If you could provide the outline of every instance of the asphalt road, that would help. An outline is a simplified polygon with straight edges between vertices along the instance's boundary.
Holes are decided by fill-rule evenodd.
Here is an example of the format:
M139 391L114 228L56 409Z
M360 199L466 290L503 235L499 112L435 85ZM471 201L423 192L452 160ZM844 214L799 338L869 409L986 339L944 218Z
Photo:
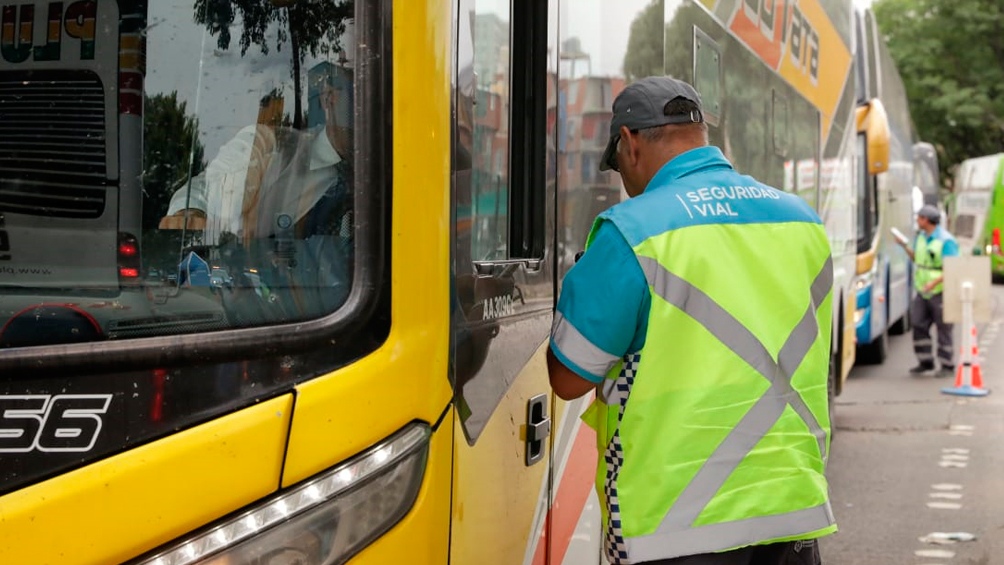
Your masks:
M840 532L821 541L824 565L997 565L1004 565L1004 338L997 336L1004 323L1004 286L993 286L992 322L977 326L984 386L992 392L984 398L966 398L942 394L941 388L954 386L953 379L909 376L907 369L915 365L910 334L891 337L889 358L882 365L855 367L837 401L834 436L828 470L832 503ZM975 540L934 544L931 534L948 534L958 533L975 535ZM961 328L957 327L955 347L958 351Z

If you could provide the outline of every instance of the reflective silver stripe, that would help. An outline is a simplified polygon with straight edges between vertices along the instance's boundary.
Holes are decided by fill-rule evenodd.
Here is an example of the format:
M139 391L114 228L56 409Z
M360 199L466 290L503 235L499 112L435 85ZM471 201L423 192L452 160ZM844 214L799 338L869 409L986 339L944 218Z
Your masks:
M620 359L620 357L612 355L595 346L558 312L555 313L551 334L555 344L562 354L582 369L594 375L605 376Z
M701 552L737 545L721 543L723 537L747 535L751 527L776 527L780 533L771 537L780 537L830 526L831 520L818 527L807 528L804 519L800 517L778 523L779 517L767 517L710 526L716 533L706 539L703 547L693 542L692 534L705 531L706 527L694 528L690 527L745 457L769 431L788 405L801 417L816 438L823 461L827 458L825 433L801 397L792 387L790 380L818 337L817 311L831 290L833 276L832 261L828 259L810 287L811 304L782 347L776 362L759 339L729 313L701 290L666 269L652 258L637 257L655 293L693 318L768 380L772 385L731 431L680 495L656 532L688 532L681 539L665 540L658 546L658 554L636 554L635 541L649 538L628 538L628 553L632 559L663 558L689 554L679 551L678 545L694 544Z
M644 562L709 552L708 547L728 548L749 545L765 540L789 536L792 531L810 532L824 529L836 522L828 502L822 505L785 514L766 516L678 531L674 531L661 527L653 534L627 539L628 553L632 563ZM667 558L667 547L673 556Z
M791 379L818 337L817 309L822 301L817 302L813 302L778 354L778 365L784 380L772 381L772 387L766 394L776 393L777 406L780 410L777 414L777 419L781 416L787 403L805 423L816 438L824 463L829 459L826 447L826 433L802 398L791 385ZM764 428L764 435L771 428Z
M652 258L638 256L639 262L654 293L694 318L719 340L727 345L740 357L759 372L765 375L771 375L776 367L771 355L762 344L749 330L702 291L669 271Z
M609 406L618 406L620 401L620 392L617 386L617 379L611 379L605 378L598 392L597 398L603 403Z

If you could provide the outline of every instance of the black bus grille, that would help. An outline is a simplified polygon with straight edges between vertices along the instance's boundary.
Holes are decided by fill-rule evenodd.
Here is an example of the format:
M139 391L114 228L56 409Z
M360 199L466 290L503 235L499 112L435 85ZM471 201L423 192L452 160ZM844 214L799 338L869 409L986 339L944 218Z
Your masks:
M97 218L103 213L110 184L106 150L105 93L98 75L88 71L70 71L48 72L0 72L0 211L41 216L73 218Z

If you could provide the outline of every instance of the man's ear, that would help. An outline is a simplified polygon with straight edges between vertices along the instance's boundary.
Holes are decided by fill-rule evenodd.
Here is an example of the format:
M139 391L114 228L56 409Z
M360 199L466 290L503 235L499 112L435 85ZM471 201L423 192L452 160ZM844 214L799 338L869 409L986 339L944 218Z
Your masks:
M639 136L631 132L626 126L622 126L620 130L621 143L624 146L620 149L631 166L636 166L640 157Z

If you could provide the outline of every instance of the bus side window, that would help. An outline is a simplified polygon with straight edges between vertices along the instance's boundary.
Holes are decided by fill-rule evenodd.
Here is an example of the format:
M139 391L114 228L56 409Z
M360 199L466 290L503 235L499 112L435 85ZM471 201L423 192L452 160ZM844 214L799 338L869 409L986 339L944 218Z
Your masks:
M721 70L722 60L720 47L712 38L695 26L694 31L694 67L695 87L702 99L702 108L707 123L711 126L717 126L721 115L722 102L721 97Z

